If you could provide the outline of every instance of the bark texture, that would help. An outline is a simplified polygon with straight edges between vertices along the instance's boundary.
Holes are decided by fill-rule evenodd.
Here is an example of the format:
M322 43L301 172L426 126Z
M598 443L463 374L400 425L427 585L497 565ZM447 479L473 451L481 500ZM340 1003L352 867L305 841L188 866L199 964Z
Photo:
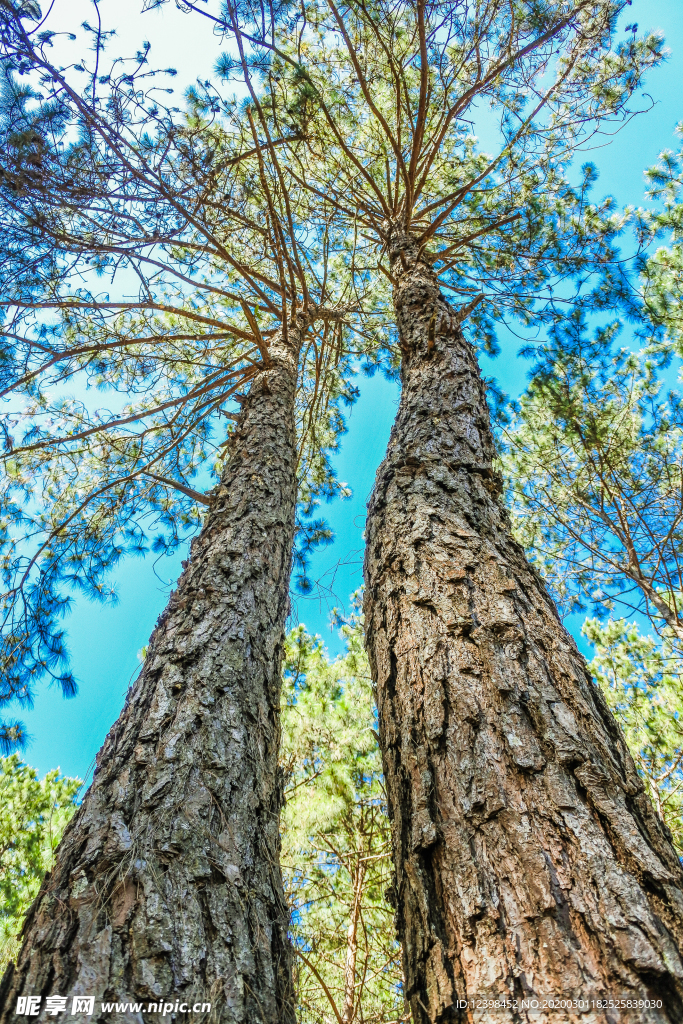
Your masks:
M271 348L272 366L255 377L230 445L230 458L177 587L153 632L144 666L98 756L94 781L60 844L54 869L29 912L17 965L7 970L0 993L0 1022L12 1020L18 995L64 996L85 995L95 996L95 1013L82 1021L143 1020L138 1012L101 1012L100 1001L212 1003L211 1020L228 1024L294 1024L288 921L279 864L279 813L282 799L277 767L281 667L295 516L296 462L294 407L298 355L304 318Z
M416 1024L463 1020L536 1021L680 1022L683 1018L683 874L665 827L653 811L620 732L544 586L512 536L492 463L494 452L484 388L473 349L463 336L455 313L440 293L434 274L409 237L396 235L391 244L398 329L403 359L401 404L369 507L365 607L368 651L377 688L381 739L397 875L397 927L403 944L406 991ZM458 1007L458 999L535 997L662 999L662 1007L565 1009L545 1014Z

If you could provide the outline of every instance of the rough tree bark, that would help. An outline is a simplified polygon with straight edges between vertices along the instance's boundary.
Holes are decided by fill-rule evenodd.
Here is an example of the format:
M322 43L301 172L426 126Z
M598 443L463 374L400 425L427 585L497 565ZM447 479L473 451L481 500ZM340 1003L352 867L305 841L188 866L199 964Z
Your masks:
M17 965L6 972L0 994L0 1022L12 1020L18 995L68 995L68 1013L73 995L95 995L95 1013L83 1021L142 1019L138 1013L101 1013L101 1000L213 1004L210 1020L231 1024L294 1024L288 921L279 864L279 818L281 790L277 768L281 668L295 517L296 488L295 399L298 353L306 323L302 316L271 348L272 364L254 379L229 446L229 459L178 585L152 635L143 668L99 754L93 783L63 838L56 861L28 915Z
M411 239L397 231L391 241L397 323L403 360L401 404L368 510L365 609L368 651L377 688L380 731L396 862L397 924L403 945L406 989L415 1024L463 1020L675 1022L683 1021L683 874L665 827L653 811L620 732L542 582L512 537L492 462L494 451L485 394L474 351L463 336L455 312L440 293L435 275ZM528 1015L518 1011L457 1008L466 997L661 998L663 1006Z

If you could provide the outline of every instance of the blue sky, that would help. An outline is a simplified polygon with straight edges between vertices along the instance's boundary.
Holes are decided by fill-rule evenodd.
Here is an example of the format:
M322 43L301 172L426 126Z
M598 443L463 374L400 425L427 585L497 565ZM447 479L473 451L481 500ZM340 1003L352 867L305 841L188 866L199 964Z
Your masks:
M24 757L42 773L58 765L65 774L85 776L107 732L120 711L126 690L139 668L138 652L144 646L178 576L182 552L171 558L128 559L114 574L120 599L115 607L96 606L80 600L66 622L73 669L79 683L79 696L67 701L57 689L39 686L34 710L20 713L32 738ZM321 510L335 532L336 543L314 554L310 575L321 582L317 594L296 600L293 617L321 635L332 654L342 650L342 641L328 623L331 607L344 604L361 583L365 513L377 466L383 457L398 402L398 387L378 373L372 378L357 377L362 395L348 416L348 430L335 461L338 476L352 487L352 498L332 502ZM668 61L650 75L642 105L656 104L649 112L633 119L615 138L601 138L580 160L593 160L601 172L595 195L613 194L619 205L643 203L643 169L655 161L660 150L677 145L672 131L683 118L683 5L669 0L634 0L625 21L638 22L640 30L662 29L671 52ZM177 66L180 82L208 72L221 48L203 21L181 14L172 3L141 18L137 11L139 0L104 1L110 24L117 21L122 52L147 37L152 43L156 66ZM503 354L495 360L483 359L483 372L496 377L504 391L516 396L524 387L528 365L516 355L521 341L510 334L501 336ZM89 16L88 4L69 1L70 23L77 24ZM582 616L572 616L566 623L578 640Z

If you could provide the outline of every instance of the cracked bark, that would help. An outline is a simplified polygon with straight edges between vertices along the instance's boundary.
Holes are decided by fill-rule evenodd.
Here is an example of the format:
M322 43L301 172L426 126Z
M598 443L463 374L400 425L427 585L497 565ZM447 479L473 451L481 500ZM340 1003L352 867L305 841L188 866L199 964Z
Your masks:
M211 1020L229 1024L294 1024L288 921L279 864L280 784L278 774L280 676L293 540L296 491L295 397L298 353L306 322L302 318L271 346L272 364L255 378L230 443L230 457L177 587L152 634L144 666L98 756L93 783L60 844L55 863L27 917L21 954L5 974L0 991L0 1022L11 1020L18 995L67 995L95 995L95 1013L83 1021L139 1019L139 1014L100 1014L100 1000L212 1002Z
M665 827L654 813L619 730L543 584L512 537L492 461L494 451L484 390L474 352L462 335L456 314L439 291L436 277L409 237L395 233L391 241L396 314L403 359L401 404L368 510L365 608L368 651L377 688L380 730L396 866L397 926L403 946L406 990L416 1024L466 1020L522 1021L528 1015L517 1011L473 1012L457 1007L457 999L482 997L661 998L662 1008L538 1014L533 1021L673 1022L683 1020L683 874Z

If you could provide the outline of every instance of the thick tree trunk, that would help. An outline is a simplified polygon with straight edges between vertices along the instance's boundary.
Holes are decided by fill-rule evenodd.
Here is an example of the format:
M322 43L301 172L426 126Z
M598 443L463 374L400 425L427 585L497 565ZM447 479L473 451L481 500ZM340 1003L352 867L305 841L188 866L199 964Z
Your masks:
M683 871L664 828L652 809L621 734L541 581L510 534L509 520L498 500L500 485L492 467L493 447L485 395L474 352L461 333L455 313L440 293L435 276L410 239L397 237L392 250L397 320L403 359L403 388L399 412L369 508L365 606L368 650L378 693L380 730L397 873L397 923L404 950L406 990L416 1024L462 1020L676 1022L683 1020ZM458 1000L536 997L661 999L662 1007L566 1009L529 1016L522 1010L458 1008Z
M69 1021L142 1020L139 1011L102 1012L101 1001L156 1003L212 1004L205 1018L225 1024L294 1024L288 921L279 864L280 785L277 770L281 665L295 518L296 462L294 407L298 351L305 325L302 320L271 348L272 366L255 377L229 448L230 457L180 581L152 635L144 666L99 754L94 780L58 851L55 866L28 915L18 963L2 980L0 1021L12 1021L18 996L43 996L39 1020L45 1020L45 996L68 996L67 1014L74 995L95 996L94 1014L69 1016Z

